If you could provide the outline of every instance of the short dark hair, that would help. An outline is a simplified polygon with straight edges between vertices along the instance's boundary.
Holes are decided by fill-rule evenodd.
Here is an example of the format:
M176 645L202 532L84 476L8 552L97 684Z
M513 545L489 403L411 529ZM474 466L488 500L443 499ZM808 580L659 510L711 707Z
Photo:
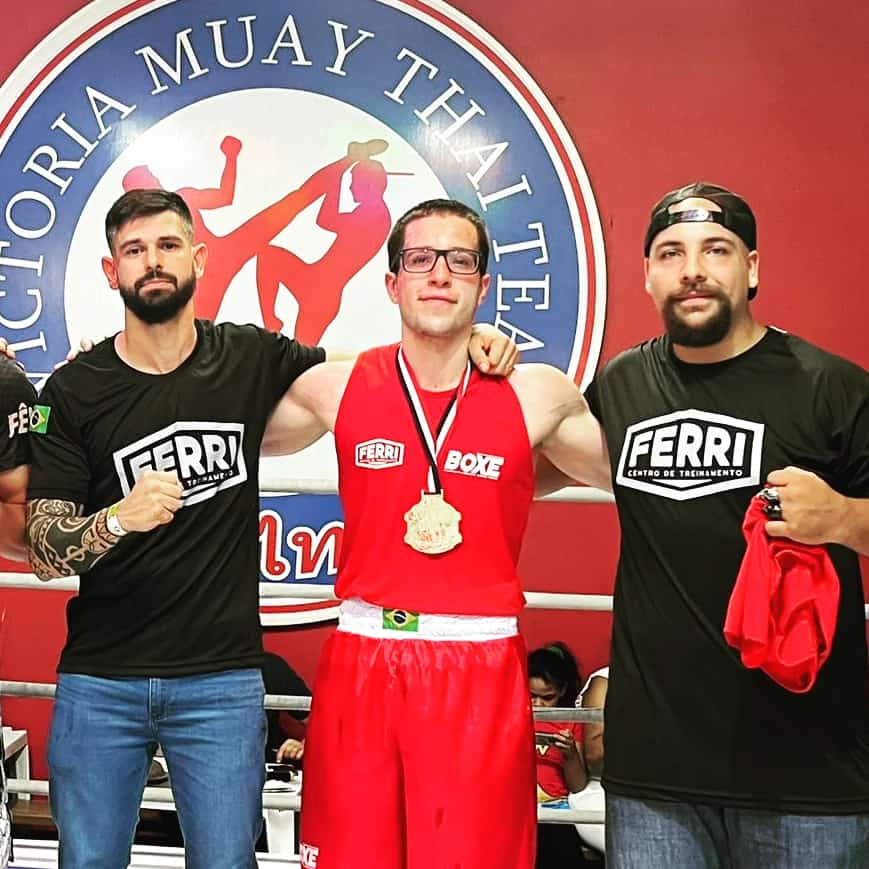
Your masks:
M160 189L133 189L125 193L115 201L107 213L105 223L105 234L110 251L114 252L114 242L118 232L123 226L132 220L157 214L167 211L171 211L179 215L189 238L193 239L193 220L190 210L182 198L176 193Z
M556 688L560 692L562 705L574 706L579 693L581 677L576 658L565 643L558 641L528 653L528 678L539 678Z
M404 246L405 233L407 225L417 219L440 214L452 215L467 220L476 228L478 239L477 247L479 255L479 272L482 276L487 270L490 244L485 223L478 213L464 203L451 199L431 199L412 207L397 220L387 240L387 247L389 270L394 273L398 273L400 262L400 253Z

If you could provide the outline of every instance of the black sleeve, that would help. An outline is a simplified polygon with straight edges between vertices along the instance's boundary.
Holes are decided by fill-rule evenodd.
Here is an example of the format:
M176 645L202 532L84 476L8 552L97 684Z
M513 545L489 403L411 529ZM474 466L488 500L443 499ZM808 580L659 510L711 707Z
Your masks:
M598 396L598 381L599 375L596 375L586 389L584 395L585 398L593 415L600 421L600 412Z
M326 353L323 348L307 346L285 336L265 330L260 330L260 337L265 353L266 368L272 388L271 393L275 403L287 391L297 377L313 366L326 360Z
M61 384L57 374L68 374L63 368L49 379L40 396L40 407L43 421L38 431L35 427L31 435L31 465L28 489L28 499L44 498L71 501L77 504L86 504L89 499L90 473L86 452L75 417L70 408L68 400L73 397L68 375Z
M832 436L839 452L839 465L837 469L838 485L833 486L844 495L857 498L869 498L869 373L857 366L847 364L835 371L827 380L826 388L822 394L828 405L832 420Z
M0 472L29 463L29 429L32 409L36 398L35 390L18 364L4 356L0 356L0 401L2 401L2 418L0 428Z

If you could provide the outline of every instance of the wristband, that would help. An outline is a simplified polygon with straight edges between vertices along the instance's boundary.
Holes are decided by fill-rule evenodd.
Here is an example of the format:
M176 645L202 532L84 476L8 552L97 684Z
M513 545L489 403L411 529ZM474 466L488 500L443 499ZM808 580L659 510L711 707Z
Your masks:
M106 525L108 532L117 537L122 537L129 532L123 527L117 515L119 507L118 502L108 507L106 514Z

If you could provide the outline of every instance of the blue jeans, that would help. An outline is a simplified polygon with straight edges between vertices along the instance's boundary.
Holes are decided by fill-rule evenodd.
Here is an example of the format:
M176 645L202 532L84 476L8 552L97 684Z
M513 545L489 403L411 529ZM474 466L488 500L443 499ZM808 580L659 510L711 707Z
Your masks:
M715 807L701 804L633 799L606 794L606 869L804 869L863 869L869 865L869 815L839 816L805 816L747 809Z
M175 678L105 678L59 673L48 748L51 809L59 831L61 869L127 869L142 794L153 753L159 743L166 757L183 837L188 869L244 869L257 866L253 850L261 829L266 721L263 706L264 692L260 669L246 669Z

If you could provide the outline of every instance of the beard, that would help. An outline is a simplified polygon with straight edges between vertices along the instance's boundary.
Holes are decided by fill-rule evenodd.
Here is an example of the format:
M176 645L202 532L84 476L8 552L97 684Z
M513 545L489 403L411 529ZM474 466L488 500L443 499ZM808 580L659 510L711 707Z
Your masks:
M153 325L167 322L175 317L186 305L192 297L196 286L196 279L193 274L179 284L177 277L165 272L151 270L131 286L119 286L120 294L125 307L135 316L145 323ZM160 291L145 295L139 293L146 282L155 279L160 279L172 283L176 288L171 291Z
M732 320L732 308L729 298L716 292L712 298L717 303L714 311L702 322L697 325L690 324L678 313L678 301L675 297L668 299L663 306L662 315L666 331L673 343L681 346L699 348L715 345L724 339L730 331Z

